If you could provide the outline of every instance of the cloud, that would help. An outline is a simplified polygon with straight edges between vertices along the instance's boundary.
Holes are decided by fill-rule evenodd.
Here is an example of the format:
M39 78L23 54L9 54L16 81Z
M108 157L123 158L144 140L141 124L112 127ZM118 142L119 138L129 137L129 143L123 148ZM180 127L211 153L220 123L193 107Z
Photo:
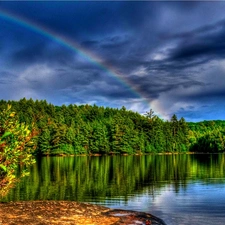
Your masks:
M180 60L178 61L187 60L192 60L196 58L202 57L206 57L210 60L213 56L214 60L216 58L223 58L225 55L225 42L224 38L225 34L225 20L223 20L218 22L217 23L206 26L201 27L192 31L178 34L174 37L179 37L179 41L180 43L173 49L171 49L170 56L172 60Z
M214 115L212 114L217 114L217 119L222 119L224 107L222 107L223 103L225 99L225 80L224 76L225 70L223 61L220 61L208 66L203 71L199 70L198 76L194 77L193 76L193 80L188 81L188 78L185 83L179 82L175 83L173 87L164 92L159 94L157 99L155 99L156 105L157 103L164 113L166 111L169 118L175 112L180 116L184 116L186 119L191 120L204 117L205 114L205 119L209 119ZM208 106L203 112L202 107Z
M7 2L1 3L0 7L37 24L43 28L47 28L65 38L80 44L81 48L76 51L42 34L7 20L1 20L0 27L4 35L0 35L0 50L3 57L0 58L0 95L6 99L18 99L23 97L45 99L59 105L63 103L94 103L106 106L119 107L125 105L128 109L144 111L149 107L156 107L152 109L160 113L165 119L177 112L179 116L186 115L189 119L204 118L202 107L206 106L208 114L213 115L208 111L224 100L225 46L225 18L224 14L225 6L224 2L128 2L123 2L16 2ZM223 112L223 106L217 108L217 112ZM9 88L14 91L9 93ZM145 103L150 101L150 105ZM95 62L96 58L100 59Z

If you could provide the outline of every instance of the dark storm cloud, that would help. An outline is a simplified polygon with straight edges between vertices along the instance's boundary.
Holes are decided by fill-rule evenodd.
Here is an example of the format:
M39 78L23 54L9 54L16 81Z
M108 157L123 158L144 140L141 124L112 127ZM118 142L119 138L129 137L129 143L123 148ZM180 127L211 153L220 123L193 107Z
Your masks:
M198 28L191 31L189 31L173 35L169 35L166 37L175 38L192 38L196 36L206 34L208 33L220 31L222 29L224 29L225 24L225 20L222 20L215 23L207 25L204 25Z
M149 76L148 78L143 79L137 76L133 76L132 75L131 80L134 86L136 85L139 90L142 90L142 92L147 98L152 99L157 99L162 93L166 93L173 90L176 90L177 87L180 87L184 89L188 89L188 88L196 86L197 87L201 87L201 88L207 85L208 84L201 81L197 81L186 76L187 77L177 77L175 81L168 76L166 77Z
M116 49L121 50L121 48L125 48L129 46L128 45L132 42L130 40L119 36L113 36L115 37L111 37L105 40L101 45L101 47L107 49L111 50L115 50Z
M93 86L91 87L89 87L89 91L88 95L93 97L94 99L97 95L98 97L103 96L108 99L113 100L119 100L136 98L136 94L131 92L129 88L124 88L122 89L119 84L115 82L111 82L111 84L103 84L99 82L95 82Z
M211 59L212 57L217 58L221 58L225 57L225 20L221 21L218 21L220 22L208 26L204 26L190 32L182 33L175 36L181 39L181 41L179 45L174 49L171 50L170 56L172 60L190 60L195 58L204 57Z
M212 101L210 100L215 100L216 98L217 102L219 100L223 100L225 95L225 90L223 89L218 89L220 90L215 89L213 90L207 90L204 92L191 93L183 98L185 99L185 97L187 101L191 99L194 101L196 101L196 100L205 102L205 100Z
M222 101L224 95L225 85L224 75L225 41L225 4L221 2L135 2L131 1L117 2L91 2L87 1L63 2L34 2L2 2L0 7L22 17L26 20L48 29L65 38L75 42L81 46L80 50L86 57L46 36L22 25L5 20L0 24L0 28L4 35L0 34L0 52L3 56L0 60L0 86L2 93L10 87L14 89L14 93L4 93L5 98L21 96L44 98L58 104L80 102L93 102L115 106L136 102L135 109L141 106L137 104L138 97L135 91L169 115L177 112L181 115L196 118L195 113L199 112L201 105L207 105L209 109L213 102ZM129 84L130 88L119 81L121 77ZM10 84L11 79L18 85ZM95 57L101 60L95 63ZM99 62L104 65L99 67Z
M53 47L49 45L49 42L41 42L43 43L34 42L33 44L29 45L24 45L19 49L12 53L11 58L13 64L15 65L26 64L26 65L40 63L47 63L51 65L56 64L61 65L71 63L74 59L74 52L70 51L66 49L61 46Z
M91 34L91 36L99 36L99 32L103 35L107 35L109 31L113 32L114 30L123 29L128 30L141 26L145 18L146 13L142 13L143 11L147 12L146 5L147 4L134 2L100 2L50 2L47 4L44 2L6 2L1 6L4 8L28 18L32 18L31 20L41 24L45 24L46 27L51 27L59 32L69 36L73 35L77 38L81 36Z
M36 62L43 58L45 55L44 49L46 46L45 44L41 43L35 43L34 45L30 46L24 46L20 49L14 52L11 59L12 59L13 63L27 63Z

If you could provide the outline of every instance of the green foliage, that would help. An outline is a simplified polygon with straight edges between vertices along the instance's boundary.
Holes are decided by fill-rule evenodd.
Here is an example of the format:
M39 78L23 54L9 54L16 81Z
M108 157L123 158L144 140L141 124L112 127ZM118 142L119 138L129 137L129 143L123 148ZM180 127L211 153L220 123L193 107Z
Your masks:
M155 155L134 156L133 155L124 157L119 156L88 157L90 156L80 157L43 157L37 160L37 163L30 167L31 175L25 179L21 180L18 184L2 201L44 200L61 200L90 201L90 197L101 202L108 201L109 197L116 196L124 196L125 202L128 196L134 193L139 193L146 192L146 186L149 194L151 190L153 195L161 189L165 187L165 183L177 191L183 191L190 184L190 180L197 178L202 184L211 184L213 177L213 182L221 184L225 184L224 175L225 177L225 154L211 155L189 154Z
M224 152L225 150L225 121L202 121L204 122L194 123L189 123L189 136L188 134L189 140L189 147L190 151L197 152Z
M27 126L18 122L15 116L15 113L11 111L11 106L8 105L7 108L2 110L0 114L0 195L6 194L10 187L14 184L17 179L15 173L19 165L24 165L24 168L21 172L20 177L28 175L26 168L35 162L31 154L33 150L33 144L31 140L35 133L29 130Z
M27 125L30 130L33 126L38 132L37 137L33 140L36 147L34 154L39 155L52 155L61 154L65 155L82 154L134 154L157 153L165 152L172 153L182 153L190 151L207 152L220 152L224 151L224 145L225 121L205 121L198 123L187 123L184 118L179 118L175 115L172 116L170 121L164 121L155 115L153 110L150 109L144 116L128 110L124 107L118 109L99 107L95 105L82 105L56 106L49 104L44 100L39 101L27 100L24 98L19 101L0 101L0 109L6 108L7 104L11 104L13 110L18 116L18 121Z

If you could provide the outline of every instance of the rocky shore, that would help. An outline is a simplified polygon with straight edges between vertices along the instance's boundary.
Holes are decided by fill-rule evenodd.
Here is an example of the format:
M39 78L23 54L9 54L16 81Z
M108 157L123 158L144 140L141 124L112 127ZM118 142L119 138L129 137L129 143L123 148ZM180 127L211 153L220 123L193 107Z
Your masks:
M0 225L51 225L55 224L86 225L126 225L130 224L135 225L165 225L165 223L160 219L150 214L146 213L132 211L128 211L116 209L112 209L97 205L87 203L83 203L68 201L25 201L23 202L18 202L0 203Z

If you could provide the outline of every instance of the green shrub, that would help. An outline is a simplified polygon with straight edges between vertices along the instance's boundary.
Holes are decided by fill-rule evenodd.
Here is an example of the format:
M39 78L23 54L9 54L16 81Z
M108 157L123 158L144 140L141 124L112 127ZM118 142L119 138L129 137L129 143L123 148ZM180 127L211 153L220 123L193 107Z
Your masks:
M5 195L8 191L15 183L20 177L26 176L29 174L26 169L29 166L35 162L31 154L34 148L32 141L33 136L35 135L35 131L30 131L25 124L20 124L17 120L14 112L11 111L11 106L8 105L6 109L0 112L0 195ZM16 177L16 172L19 165L24 166L19 177Z

